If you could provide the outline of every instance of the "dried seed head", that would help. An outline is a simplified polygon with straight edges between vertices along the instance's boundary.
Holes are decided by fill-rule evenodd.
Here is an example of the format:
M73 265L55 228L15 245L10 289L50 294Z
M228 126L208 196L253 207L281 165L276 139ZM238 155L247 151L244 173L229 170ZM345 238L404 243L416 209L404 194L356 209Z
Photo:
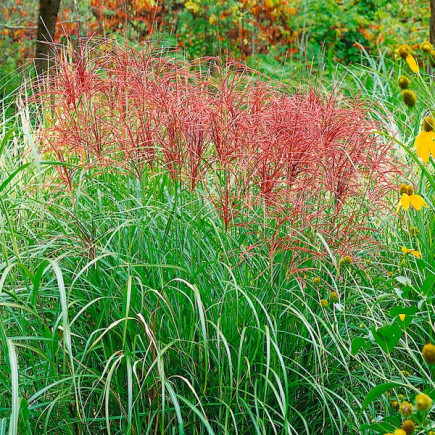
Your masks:
M431 53L432 49L433 51L433 47L432 44L428 41L424 41L426 42L421 43L420 48L423 52L427 53Z
M403 183L400 187L399 190L400 195L404 195L402 194L407 193L408 187L408 185Z
M410 79L407 77L403 75L399 77L398 82L399 87L403 90L407 89L409 87L410 83Z
M346 266L351 264L352 262L352 257L348 255L347 255L343 257L339 260L339 266L343 266L342 265Z
M337 293L333 291L334 292L331 292L329 296L329 300L332 302L333 301L338 300L338 295Z
M404 102L407 106L412 107L416 104L417 100L417 96L416 95L413 91L406 89L407 90L403 90L401 95Z
M393 409L399 409L399 402L396 400L392 401L391 400L390 404Z
M430 365L431 365L435 364L435 345L428 343L423 347L422 352L424 360Z
M400 411L401 415L406 416L408 416L412 414L413 409L413 405L410 403L404 400L400 406Z
M407 420L402 423L402 428L406 433L408 435L412 435L415 431L415 425L413 421L414 420Z
M432 404L432 399L427 395L423 393L421 393L416 396L415 401L416 408L420 411L427 411L431 408Z
M405 58L409 55L411 54L411 49L409 45L407 44L403 44L398 47L398 53L400 57Z
M422 126L423 130L427 132L434 131L435 129L435 118L431 116L429 116L424 118Z

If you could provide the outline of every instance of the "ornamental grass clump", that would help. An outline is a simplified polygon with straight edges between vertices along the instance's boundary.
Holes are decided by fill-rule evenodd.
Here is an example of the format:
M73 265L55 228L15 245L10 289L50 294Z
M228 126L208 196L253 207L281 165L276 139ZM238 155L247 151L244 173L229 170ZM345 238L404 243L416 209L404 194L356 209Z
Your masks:
M237 225L259 233L259 246L265 246L272 260L277 254L287 252L294 266L301 257L328 257L324 243L339 257L355 253L372 243L369 219L386 208L385 195L392 189L392 180L399 171L391 160L390 145L376 133L381 127L368 117L366 104L357 98L349 99L336 92L329 94L312 87L294 92L237 62L223 63L213 57L194 61L180 60L175 53L161 49L149 42L134 48L105 39L85 44L81 41L77 47L56 47L54 67L47 80L39 84L37 97L47 120L40 132L42 153L65 164L57 167L60 180L72 193L78 184L78 170L97 175L108 169L127 173L141 181L146 174L153 176L165 172L185 189L197 192L216 206L226 228Z

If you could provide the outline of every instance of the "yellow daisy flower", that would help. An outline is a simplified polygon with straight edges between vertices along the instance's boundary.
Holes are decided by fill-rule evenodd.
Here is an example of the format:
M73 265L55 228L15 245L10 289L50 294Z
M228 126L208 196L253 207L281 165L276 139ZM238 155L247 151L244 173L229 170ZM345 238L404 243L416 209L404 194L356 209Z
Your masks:
M411 54L411 49L409 45L407 44L401 44L403 45L399 46L397 51L400 57L402 57L408 64L410 68L414 73L418 73L419 72L419 68L417 63L414 58Z
M407 185L403 184L400 188L401 199L400 200L396 212L397 214L403 206L404 210L408 210L411 204L418 212L424 207L428 207L424 199L419 195L414 193L414 189L411 185Z
M402 246L402 253L405 255L410 254L416 257L417 258L421 258L422 256L421 252L411 249L409 249L404 246Z

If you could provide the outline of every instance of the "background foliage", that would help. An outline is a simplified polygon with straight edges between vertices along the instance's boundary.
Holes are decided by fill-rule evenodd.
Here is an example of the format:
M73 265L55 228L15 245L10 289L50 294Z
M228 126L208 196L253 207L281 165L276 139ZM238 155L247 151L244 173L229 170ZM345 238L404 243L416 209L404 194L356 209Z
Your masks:
M82 1L64 0L61 4L57 40L63 35L84 36L94 34L102 35L121 30L135 40L147 37L152 33L163 35L173 43L185 48L189 56L228 54L244 58L258 54L268 54L282 61L291 56L301 59L310 58L324 48L335 60L347 62L359 59L359 44L372 51L380 44L395 45L399 39L412 44L427 38L429 13L428 0L417 2L410 0L320 0L168 0L164 1L152 0L86 0ZM18 62L31 52L31 46L36 32L37 2L29 0L5 1L1 9L0 24L2 48L20 41L14 56L10 50L1 50L2 66L5 59L12 57Z

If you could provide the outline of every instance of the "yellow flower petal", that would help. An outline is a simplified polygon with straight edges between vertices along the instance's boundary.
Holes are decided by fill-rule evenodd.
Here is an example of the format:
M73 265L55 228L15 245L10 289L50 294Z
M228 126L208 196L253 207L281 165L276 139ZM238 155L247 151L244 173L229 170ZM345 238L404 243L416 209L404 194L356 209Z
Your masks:
M430 151L435 157L435 132L431 131L429 132L421 131L416 138L415 143L415 148L416 146L418 156L422 159L425 164L429 161L429 155Z
M401 250L404 255L410 254L416 257L417 258L421 258L422 256L422 254L418 251L411 249L409 249L404 246L402 246Z
M411 252L413 250L409 249L408 249L404 246L402 246L402 253L406 255L407 254Z
M423 207L427 208L428 207L425 201L420 195L414 194L410 196L409 197L410 203L415 209L419 211Z
M406 317L406 314L399 314L399 317L401 321L404 321Z
M406 210L408 210L410 203L410 198L408 194L404 193L403 193L398 205L396 213L397 211L398 213L401 207L402 207Z
M408 54L405 59L409 66L412 72L417 73L419 72L419 67L417 63L412 55Z

